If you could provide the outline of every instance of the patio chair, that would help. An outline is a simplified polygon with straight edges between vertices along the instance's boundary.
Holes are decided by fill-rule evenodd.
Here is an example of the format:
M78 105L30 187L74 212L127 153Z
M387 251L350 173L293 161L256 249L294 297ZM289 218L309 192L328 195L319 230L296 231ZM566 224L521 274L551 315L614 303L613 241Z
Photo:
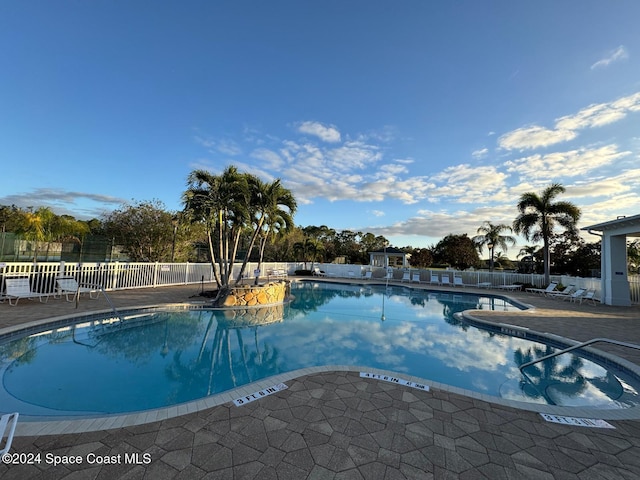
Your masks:
M583 295L579 297L580 305L583 301L588 302L590 302L594 305L596 305L596 301L600 301L599 300L595 298L595 290L589 289Z
M436 274L432 273L431 272L430 283L433 285L440 285L440 281L437 272Z
M558 284L557 282L551 282L547 287L543 289L539 288L526 288L526 291L531 293L545 295L554 291L556 288Z
M421 281L420 277L420 273L413 273L412 275L411 282L420 283Z
M447 286L451 285L450 278L449 274L442 274L441 279L441 285L443 285Z
M548 294L547 295L553 298L560 298L564 300L568 299L573 302L574 300L579 298L583 296L586 291L586 289L582 288L578 288L575 292L567 294L560 293Z
M55 299L64 295L68 302L74 301L75 298L80 296L83 293L88 293L91 299L98 299L102 287L98 285L80 284L77 281L74 277L56 277L57 289L57 293L53 295Z
M0 418L0 443L6 435L6 439L4 445L0 450L0 455L3 455L9 452L11 446L17 423L19 415L20 413L16 412L3 415Z
M371 271L366 271L362 278L366 280L371 280L373 272Z
M410 272L406 271L408 272L404 272L401 281L402 282L409 281L407 282L411 281Z
M324 277L326 275L325 272L320 270L319 267L314 267L312 274L314 276Z
M6 288L5 297L7 297L11 306L16 306L20 298L34 299L38 298L41 303L46 303L50 294L34 292L31 289L28 277L20 277L18 278L6 278L5 283ZM12 303L12 299L16 300Z
M572 284L567 287L563 290L561 291L557 291L557 290L549 293L545 293L546 298L547 297L558 298L563 298L567 297L577 290L575 285Z
M463 282L463 280L461 276L455 276L454 274L453 281L453 285L455 286L459 286L466 287L466 286Z

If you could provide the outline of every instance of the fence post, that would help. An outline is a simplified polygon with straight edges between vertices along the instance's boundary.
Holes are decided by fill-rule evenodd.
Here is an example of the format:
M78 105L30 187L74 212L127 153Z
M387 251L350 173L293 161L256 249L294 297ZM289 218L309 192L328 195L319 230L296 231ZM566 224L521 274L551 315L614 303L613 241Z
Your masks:
M113 266L113 276L111 289L116 291L118 281L119 271L119 263L117 260Z
M154 269L152 286L155 287L153 288L157 287L157 279L159 267L159 263L157 262L155 262Z

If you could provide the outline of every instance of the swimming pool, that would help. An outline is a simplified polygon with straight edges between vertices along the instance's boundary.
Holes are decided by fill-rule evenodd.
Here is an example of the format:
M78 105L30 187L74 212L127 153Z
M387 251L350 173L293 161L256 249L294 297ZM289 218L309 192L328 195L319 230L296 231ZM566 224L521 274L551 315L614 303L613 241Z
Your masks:
M400 287L369 286L306 282L292 283L293 303L259 310L213 310L193 308L123 312L123 320L109 316L80 318L75 322L48 328L0 344L1 408L30 416L99 416L155 409L188 402L266 378L307 367L330 365L353 365L396 372L505 399L555 405L624 408L639 405L638 380L632 373L600 363L597 358L566 354L528 368L524 377L517 366L551 352L555 347L501 331L476 327L458 319L455 313L472 308L510 310L520 308L501 297L436 292Z

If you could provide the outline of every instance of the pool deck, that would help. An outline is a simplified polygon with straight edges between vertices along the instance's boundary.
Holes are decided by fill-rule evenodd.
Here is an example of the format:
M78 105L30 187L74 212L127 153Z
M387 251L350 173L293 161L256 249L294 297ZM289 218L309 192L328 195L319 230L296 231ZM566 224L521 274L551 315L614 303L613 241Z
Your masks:
M640 478L640 420L607 420L615 429L591 428L546 422L537 412L497 403L434 385L427 391L360 377L357 370L350 371L339 368L309 372L286 381L288 388L237 408L230 400L219 405L149 423L80 433L47 434L45 427L40 434L24 435L24 424L19 424L11 453L41 454L40 464L0 465L1 479L45 478L50 479L201 479L391 479L414 478L561 479ZM522 292L459 288L455 291L506 296L535 307L525 312L474 312L474 317L483 321L517 326L582 342L599 336L640 345L640 306L620 307L572 303ZM46 304L22 299L15 308L0 302L0 327L3 331L38 320L110 308L102 296L97 300L82 299L76 311L74 304L51 298ZM111 292L109 296L117 307L201 301L199 285ZM640 366L640 351L607 344L597 344L594 349L611 354ZM54 460L80 459L82 463L52 465ZM411 285L438 291L438 287Z

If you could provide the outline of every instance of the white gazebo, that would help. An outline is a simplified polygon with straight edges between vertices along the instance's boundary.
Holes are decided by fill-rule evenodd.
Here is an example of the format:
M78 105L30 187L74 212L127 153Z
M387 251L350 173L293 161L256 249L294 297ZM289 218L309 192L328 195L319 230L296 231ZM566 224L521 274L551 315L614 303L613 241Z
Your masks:
M630 288L627 273L627 237L640 237L640 214L628 217L620 217L614 220L582 228L588 232L602 237L601 252L601 301L605 304L627 306L631 305Z
M397 266L408 267L407 254L401 250L394 247L388 247L386 248L370 252L369 251L370 259L369 265L378 267Z

